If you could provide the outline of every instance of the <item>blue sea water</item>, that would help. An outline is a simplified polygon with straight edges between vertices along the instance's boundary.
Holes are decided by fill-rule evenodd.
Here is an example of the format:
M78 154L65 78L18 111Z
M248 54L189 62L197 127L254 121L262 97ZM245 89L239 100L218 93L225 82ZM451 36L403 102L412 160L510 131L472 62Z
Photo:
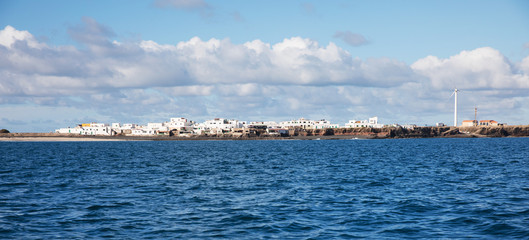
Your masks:
M380 140L264 141L186 141L104 142L0 142L0 239L74 239L114 237L120 239L197 239L212 238L235 239L340 239L363 238L377 239L430 238L455 239L459 238L502 239L529 238L529 138L485 138L481 139L402 139Z

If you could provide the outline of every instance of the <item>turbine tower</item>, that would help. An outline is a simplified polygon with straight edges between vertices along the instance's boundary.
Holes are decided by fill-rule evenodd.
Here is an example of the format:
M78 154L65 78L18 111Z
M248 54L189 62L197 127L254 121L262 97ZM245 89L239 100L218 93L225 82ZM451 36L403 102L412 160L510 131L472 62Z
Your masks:
M456 87L455 89L451 96L454 95L455 95L455 99L454 112L454 126L457 127L457 94L459 91Z

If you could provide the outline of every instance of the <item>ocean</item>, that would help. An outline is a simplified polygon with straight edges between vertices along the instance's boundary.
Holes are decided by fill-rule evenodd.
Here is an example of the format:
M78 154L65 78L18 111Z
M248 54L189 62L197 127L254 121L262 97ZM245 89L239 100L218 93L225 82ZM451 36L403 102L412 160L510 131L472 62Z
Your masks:
M508 239L529 238L529 138L484 138L444 139L332 140L310 141L290 140L208 141L134 141L112 142L0 142L0 239L83 239L106 238L129 239L336 239L366 238L373 239L445 238Z

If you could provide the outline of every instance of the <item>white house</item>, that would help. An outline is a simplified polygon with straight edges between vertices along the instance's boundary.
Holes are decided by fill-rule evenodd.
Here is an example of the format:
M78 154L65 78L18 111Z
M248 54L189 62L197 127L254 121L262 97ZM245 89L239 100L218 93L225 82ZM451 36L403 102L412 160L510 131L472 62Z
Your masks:
M228 120L226 119L220 118L216 118L212 120L207 120L204 122L204 126L206 130L218 129L227 131L231 129L232 127Z
M165 124L161 123L147 123L147 125L145 126L135 126L135 127L131 129L131 135L142 136L155 135L161 132L167 132L168 128L163 125Z
M314 126L312 126L316 129L336 128L339 128L339 124L331 124L331 122L327 120L323 119L322 120L316 121L314 121Z
M280 124L274 121L262 121L258 122L251 122L246 126L249 127L266 128L266 129L273 128L281 128Z
M164 127L164 124L162 123L147 123L147 124L146 128L149 129L157 130Z
M312 129L315 124L316 123L312 120L304 119L305 118L301 118L297 120L286 121L280 122L280 127L283 128L297 128L308 129Z
M132 130L131 135L140 136L151 136L156 134L156 130L151 129L147 128L135 128L133 129Z
M56 132L59 133L77 134L84 135L105 135L109 136L112 135L112 129L108 124L100 123L85 123L77 126L73 128L67 127L69 128L65 128L57 129Z
M137 127L137 124L134 124L128 123L126 124L122 124L124 125L120 128L123 129L133 129Z
M56 129L55 131L56 133L67 134L81 134L82 130L82 128L80 125L72 128L71 127Z
M112 123L111 125L114 132L118 134L131 134L133 129L135 129L137 125L135 124L127 123L122 125L119 123Z
M324 119L316 121L302 118L301 118L297 120L285 121L280 123L280 127L283 128L292 128L313 129L318 129L333 128L337 128L340 126L337 124L333 124L329 121Z
M197 123L193 124L193 133L197 135L200 135L204 133L206 129L205 128L205 124L203 123Z
M207 120L203 123L197 123L193 125L193 132L196 134L201 134L205 132L208 132L214 134L222 133L231 131L235 128L242 128L246 126L248 124L244 121L234 120L230 120L222 118L216 118L212 120Z
M349 122L344 125L348 128L350 128L367 127L376 128L381 128L385 125L378 123L378 117L371 117L373 118L369 118L369 120L349 120Z
M193 122L189 121L185 118L181 118L171 118L169 122L165 122L164 125L166 127L170 130L176 129L182 131L186 132L190 132L193 131Z

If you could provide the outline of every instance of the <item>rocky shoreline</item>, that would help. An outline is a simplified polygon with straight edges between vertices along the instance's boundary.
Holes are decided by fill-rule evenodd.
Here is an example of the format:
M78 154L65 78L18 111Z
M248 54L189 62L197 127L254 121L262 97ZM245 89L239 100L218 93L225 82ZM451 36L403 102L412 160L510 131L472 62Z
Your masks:
M384 139L407 138L467 138L490 137L529 137L529 125L517 125L515 126L507 126L467 127L421 127L407 128L397 127L375 128L343 128L319 130L320 129L299 130L294 136L330 137L339 138L350 138L352 137L368 139Z
M282 136L261 134L244 136L238 135L233 135L229 133L217 135L201 135L185 137L171 136L91 136L51 133L4 133L0 134L0 141L157 141L180 140L314 140L345 139L386 139L409 138L466 138L489 137L529 137L529 125L519 125L517 126L470 127L417 127L409 129L400 127L374 128L349 128L327 129L294 129L290 130L288 135Z

